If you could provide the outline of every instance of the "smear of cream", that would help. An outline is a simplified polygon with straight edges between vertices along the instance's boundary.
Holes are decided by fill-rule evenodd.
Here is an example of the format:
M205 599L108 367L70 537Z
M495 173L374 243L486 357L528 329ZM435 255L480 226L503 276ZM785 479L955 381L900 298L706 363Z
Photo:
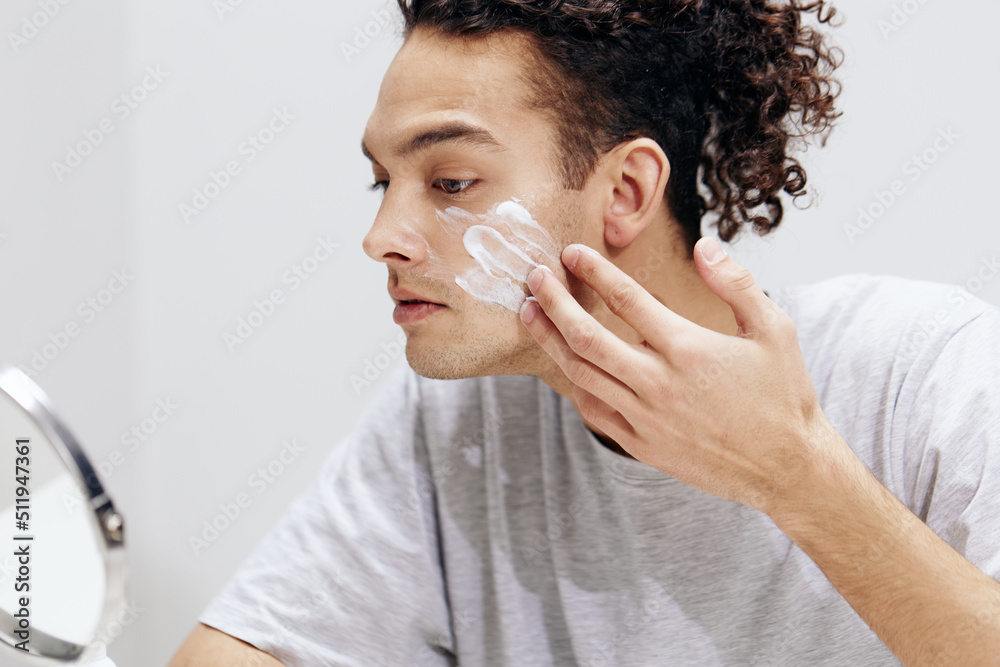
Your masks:
M528 273L545 260L552 265L559 265L557 245L548 232L537 223L525 207L515 199L499 204L485 214L477 215L458 208L450 208L437 214L449 232L462 234L463 246L477 264L455 278L456 284L472 296L484 302L498 304L516 313L529 293L526 283Z

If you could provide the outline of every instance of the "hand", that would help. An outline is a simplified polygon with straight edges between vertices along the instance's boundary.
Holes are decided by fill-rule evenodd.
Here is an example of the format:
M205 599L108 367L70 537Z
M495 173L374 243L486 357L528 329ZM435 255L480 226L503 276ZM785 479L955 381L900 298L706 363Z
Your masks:
M734 337L701 327L671 311L595 250L574 243L561 253L564 266L601 297L611 311L644 339L639 345L618 338L583 309L547 267L538 267L528 276L533 297L522 306L521 317L532 336L554 360L572 384L573 399L584 420L607 435L632 456L685 483L722 498L768 512L790 495L825 448L845 446L823 415L790 318L760 290L748 271L726 255L714 239L702 239L695 247L696 269L709 288L732 309L740 332Z

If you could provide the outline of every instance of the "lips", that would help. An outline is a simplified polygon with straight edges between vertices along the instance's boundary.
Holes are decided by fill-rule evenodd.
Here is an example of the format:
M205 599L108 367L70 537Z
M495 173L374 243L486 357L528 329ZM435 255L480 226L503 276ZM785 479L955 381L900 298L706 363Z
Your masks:
M421 294L402 288L389 288L390 295L396 304L393 314L393 319L396 324L403 325L415 325L436 313L448 309L445 305L432 301L429 296Z
M408 290L397 288L390 288L389 293L397 305L417 305L423 303L438 305L444 305L434 301L428 297Z
M418 301L408 302L404 301L397 304L393 312L393 319L396 324L403 325L414 325L426 319L436 313L441 312L447 309L444 305L422 301Z

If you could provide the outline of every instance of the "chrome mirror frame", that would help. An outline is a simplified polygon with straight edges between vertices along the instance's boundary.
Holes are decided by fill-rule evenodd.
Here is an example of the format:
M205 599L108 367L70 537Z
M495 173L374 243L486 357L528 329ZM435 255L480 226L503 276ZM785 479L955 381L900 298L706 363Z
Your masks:
M104 563L105 579L105 597L95 635L88 646L67 642L33 629L31 644L44 650L45 654L23 652L12 646L14 618L0 611L0 647L9 655L17 655L27 664L55 664L78 661L102 636L102 629L108 627L124 598L126 580L124 538L124 521L105 492L95 471L74 437L55 414L47 397L33 380L16 367L0 362L0 390L17 403L45 435L81 491L84 504L89 506L88 516Z

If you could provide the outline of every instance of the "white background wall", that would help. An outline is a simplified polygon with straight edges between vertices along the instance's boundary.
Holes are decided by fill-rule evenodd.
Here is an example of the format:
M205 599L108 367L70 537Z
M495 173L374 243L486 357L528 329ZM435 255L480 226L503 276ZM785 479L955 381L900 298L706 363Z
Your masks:
M399 43L389 24L348 60L342 50L386 3L375 0L330 3L248 0L221 16L212 1L68 3L24 44L10 42L40 10L39 0L6 0L0 7L0 326L0 358L26 367L54 334L75 322L81 331L36 375L96 464L104 464L107 487L127 518L132 600L138 612L110 652L120 666L163 664L190 630L199 611L312 476L327 452L349 429L379 384L356 391L350 380L396 339L383 268L363 255L360 244L379 204L358 144L382 74ZM848 56L842 105L847 113L826 149L809 153L809 174L821 203L808 211L790 210L782 229L766 241L745 239L731 249L768 288L859 271L965 284L1000 247L995 205L998 142L996 25L1000 24L1000 5L990 2L897 1L914 12L898 30L883 36L877 22L891 19L893 1L841 0L845 23L836 33ZM288 298L250 339L231 352L222 339L273 288ZM242 170L205 210L186 223L178 208L232 159ZM252 500L230 527L196 555L188 541L242 492ZM51 167L107 117L116 128L61 182ZM863 235L850 240L845 230L897 178L907 189ZM251 163L238 151L242 141L266 126L276 108L295 118ZM914 183L904 165L948 127L960 138ZM298 290L281 276L312 253L319 236L340 246ZM151 416L159 399L179 406L144 443L132 449L121 441L122 433ZM92 321L77 305L100 295L116 271L125 271L131 282ZM291 438L306 449L271 482L257 486L249 478L276 458ZM142 83L147 66L167 74L124 119L115 100ZM982 298L1000 304L1000 278L975 287Z

